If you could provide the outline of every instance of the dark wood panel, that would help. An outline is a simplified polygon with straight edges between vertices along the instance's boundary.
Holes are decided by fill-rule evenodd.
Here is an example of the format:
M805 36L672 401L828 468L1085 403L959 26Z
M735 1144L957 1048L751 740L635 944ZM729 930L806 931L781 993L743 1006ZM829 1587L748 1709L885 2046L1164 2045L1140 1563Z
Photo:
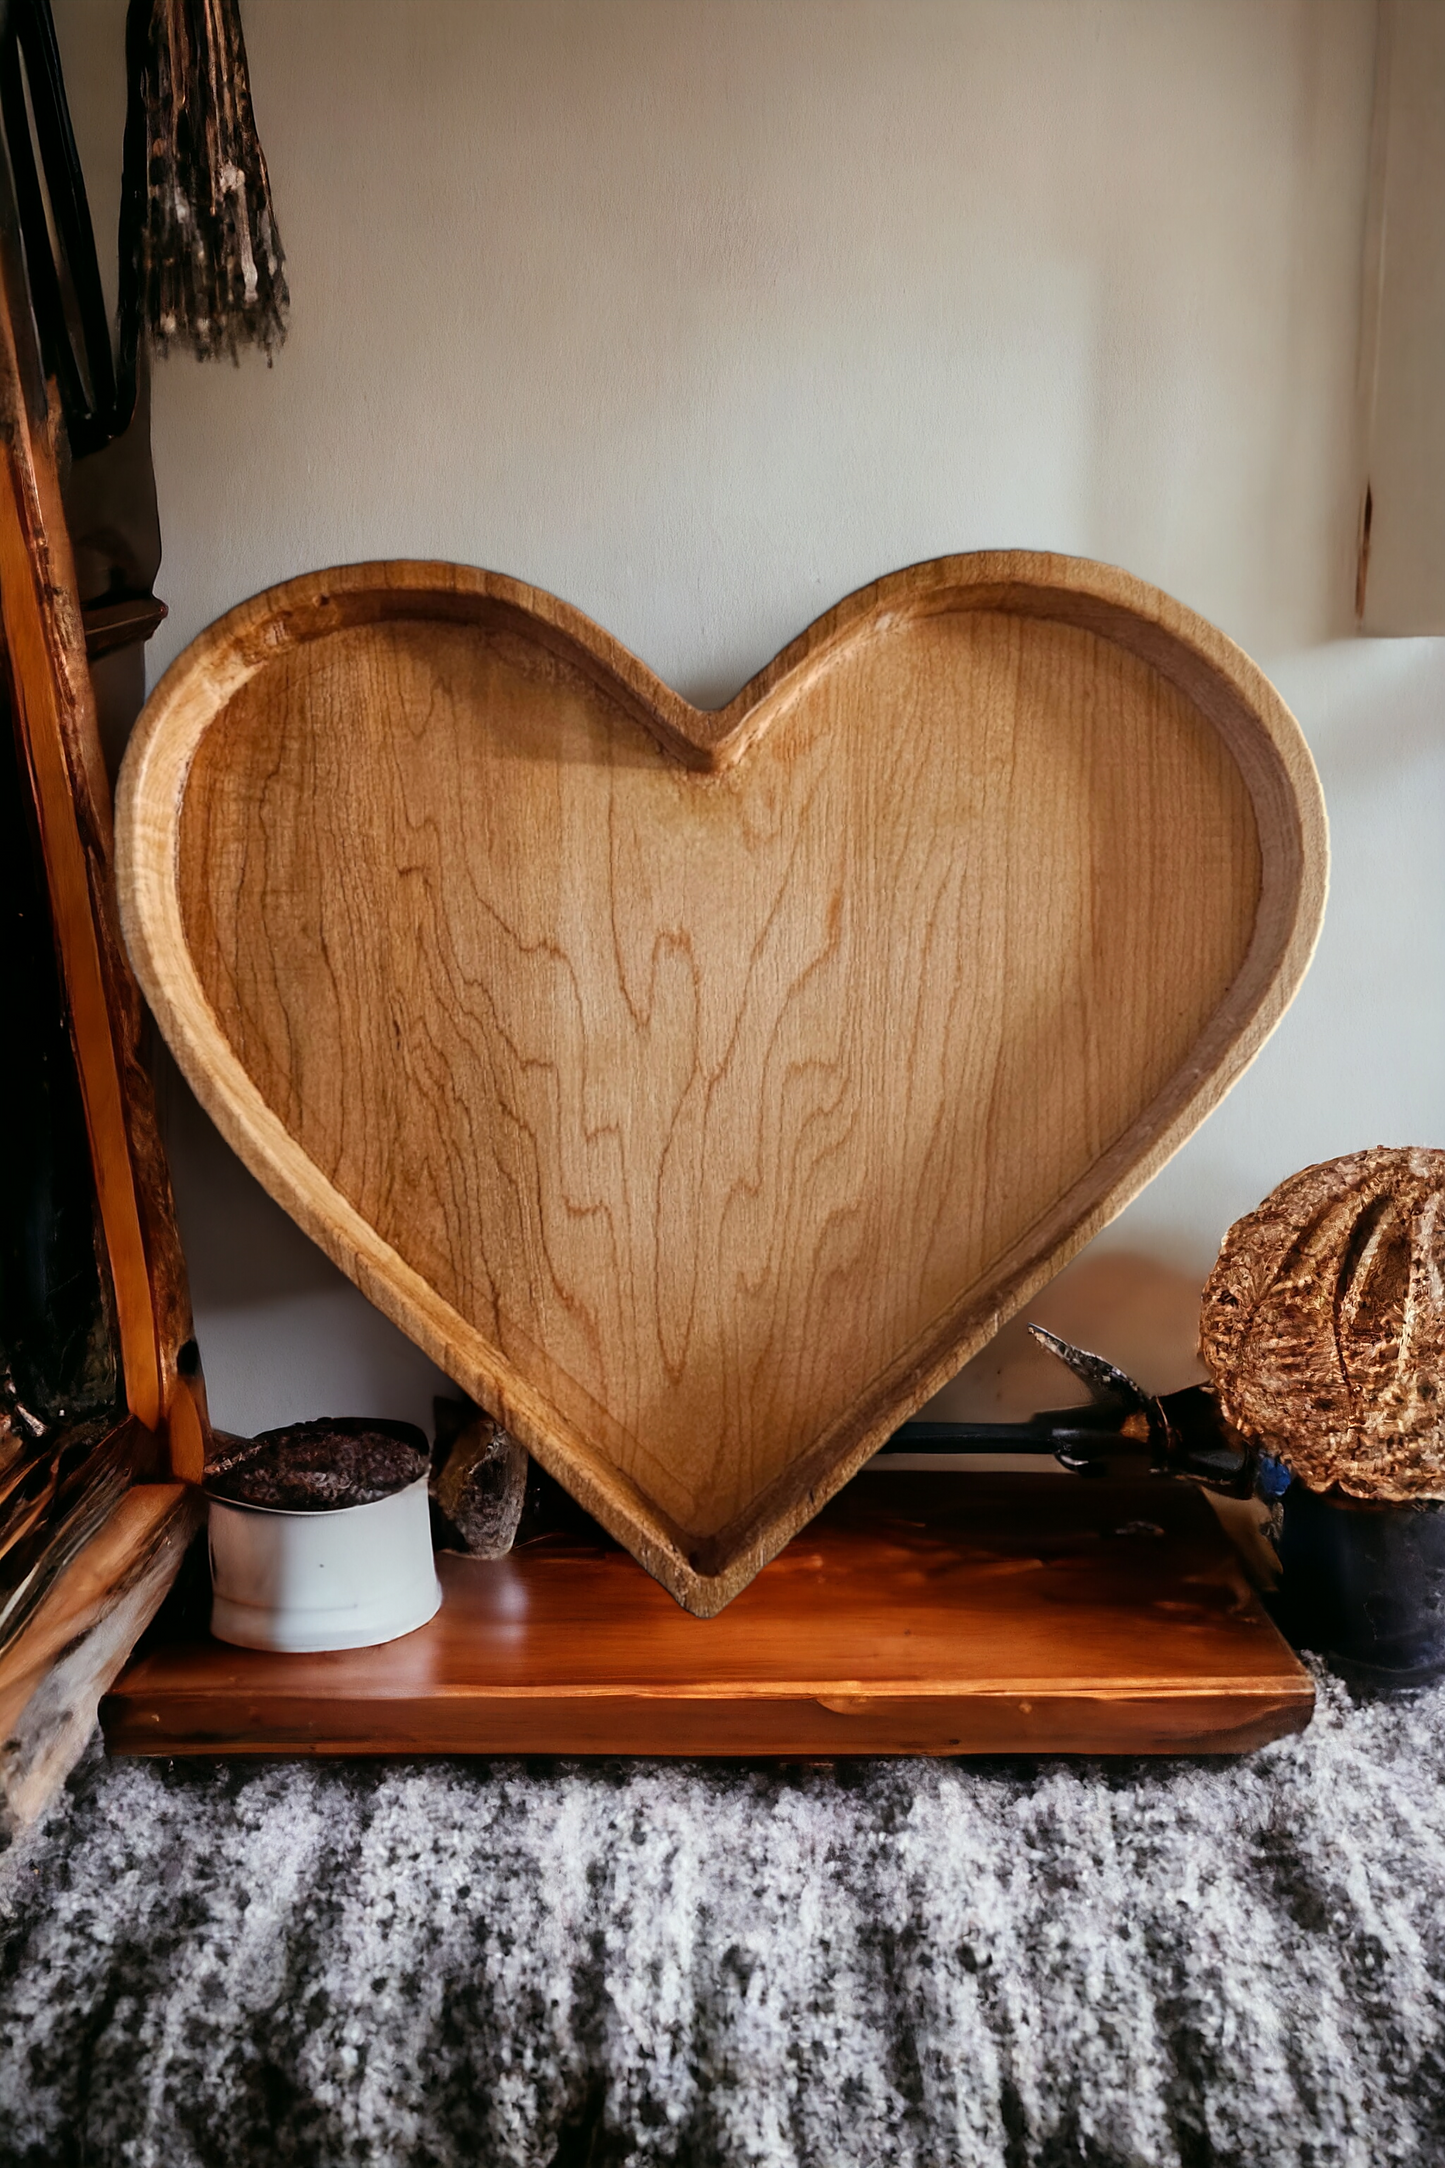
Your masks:
M7 1131L21 1146L7 1154L6 1179L0 1186L0 1361L21 1401L52 1425L123 1413L124 1401L109 1263L98 1235L96 1190L89 1153L84 1109L57 955L46 880L6 685L0 679L0 860L6 871L0 902L0 1006L7 1034Z
M1305 1724L1312 1708L1312 1682L1269 1622L1209 1508L1197 1494L1142 1478L1078 1482L1053 1477L869 1473L858 1478L715 1620L688 1616L611 1541L548 1537L493 1563L443 1556L444 1605L433 1624L381 1649L300 1658L229 1649L195 1633L154 1647L131 1665L102 1710L110 1750L133 1753L606 1753L662 1755L833 1755L853 1753L1147 1753L1241 1751Z

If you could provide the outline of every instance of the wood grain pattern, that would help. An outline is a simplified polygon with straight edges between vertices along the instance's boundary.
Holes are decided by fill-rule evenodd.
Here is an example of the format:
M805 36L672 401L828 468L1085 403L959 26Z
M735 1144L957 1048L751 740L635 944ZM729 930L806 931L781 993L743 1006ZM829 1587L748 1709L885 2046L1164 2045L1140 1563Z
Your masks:
M106 1524L55 1583L25 1630L0 1658L0 1828L20 1826L37 1816L73 1767L93 1731L98 1704L169 1590L200 1519L200 1494L183 1484L134 1485L119 1502Z
M113 884L110 795L100 745L72 554L60 497L54 448L7 185L0 198L0 623L16 725L41 841L105 1242L111 1268L128 1406L149 1431L166 1437L155 1470L200 1479L207 1426L204 1387L194 1349L188 1289L149 1076L140 1055L141 1003L120 939Z
M1076 561L1005 554L942 560L885 579L831 611L718 715L695 712L576 611L500 576L433 564L356 567L296 581L229 614L177 662L147 706L120 783L118 858L124 924L138 973L183 1069L240 1154L334 1258L693 1609L716 1612L902 1420L1146 1180L1226 1090L1278 1018L1306 965L1322 909L1325 843L1318 785L1297 728L1261 676L1220 634L1126 575Z
M784 1754L1242 1751L1308 1723L1313 1685L1261 1610L1208 1506L1196 1493L1143 1481L865 1473L711 1622L687 1617L617 1548L553 1537L492 1562L442 1555L443 1609L429 1626L381 1649L296 1658L228 1649L204 1636L155 1647L128 1667L101 1712L111 1752Z

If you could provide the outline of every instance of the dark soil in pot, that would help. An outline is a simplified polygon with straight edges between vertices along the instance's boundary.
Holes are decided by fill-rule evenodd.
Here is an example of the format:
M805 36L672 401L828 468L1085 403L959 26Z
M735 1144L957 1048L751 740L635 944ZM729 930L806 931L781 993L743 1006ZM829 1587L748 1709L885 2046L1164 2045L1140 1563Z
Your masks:
M409 1487L429 1472L429 1447L423 1432L410 1424L368 1419L322 1419L269 1431L251 1440L217 1437L221 1450L208 1466L204 1487L209 1495L226 1501L286 1511L330 1511L372 1503Z

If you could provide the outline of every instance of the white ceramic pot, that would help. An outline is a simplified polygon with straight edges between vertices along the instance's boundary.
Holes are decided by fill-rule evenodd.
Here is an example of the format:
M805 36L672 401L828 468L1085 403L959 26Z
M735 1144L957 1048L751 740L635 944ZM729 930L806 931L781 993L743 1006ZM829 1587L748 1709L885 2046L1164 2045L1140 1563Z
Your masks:
M378 1645L415 1630L434 1616L442 1600L432 1552L427 1482L425 1476L405 1489L370 1503L327 1511L288 1511L214 1498L209 1499L209 1546L213 1586L212 1633L231 1645L295 1653L310 1653Z

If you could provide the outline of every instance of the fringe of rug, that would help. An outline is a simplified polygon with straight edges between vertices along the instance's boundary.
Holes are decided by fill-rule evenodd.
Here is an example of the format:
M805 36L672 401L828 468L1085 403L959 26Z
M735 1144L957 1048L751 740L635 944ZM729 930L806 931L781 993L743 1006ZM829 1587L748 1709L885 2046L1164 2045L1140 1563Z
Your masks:
M123 274L139 314L162 353L176 343L209 360L258 345L269 357L285 338L289 297L265 158L255 127L238 0L131 0L126 30L131 94L126 143L126 206L123 218Z

